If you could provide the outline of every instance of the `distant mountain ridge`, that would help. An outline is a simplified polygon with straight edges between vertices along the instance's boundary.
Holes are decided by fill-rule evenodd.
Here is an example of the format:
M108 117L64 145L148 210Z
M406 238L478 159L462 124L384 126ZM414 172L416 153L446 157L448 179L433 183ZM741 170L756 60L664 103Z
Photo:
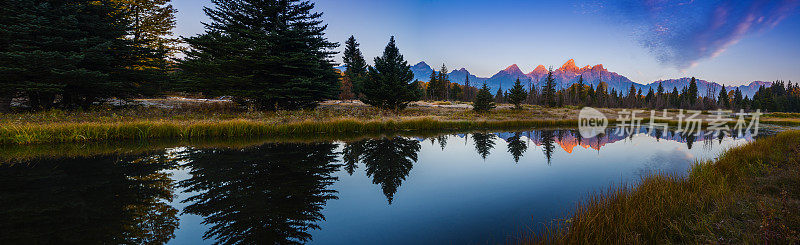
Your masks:
M597 87L601 80L609 86L609 92L613 89L626 95L632 84L637 90L641 89L643 94L647 94L649 88L657 89L659 82L668 93L676 88L680 91L689 85L691 78L682 78L656 81L648 84L642 84L634 82L624 76L617 73L608 71L602 64L580 67L576 65L574 60L570 59L559 68L553 71L557 89L567 88L573 84L577 83L581 74L585 84ZM541 88L549 70L542 64L529 73L524 73L518 65L514 64L488 78L478 77L472 74L465 68L454 70L448 74L451 81L462 85L468 75L470 80L470 85L478 87L485 81L493 94L499 89L507 90L512 87L517 78L527 86L529 82ZM725 87L729 91L739 88L745 96L752 97L761 86L770 87L772 82L754 81L747 85ZM411 67L415 76L415 80L428 81L431 74L434 70L426 62L420 62ZM709 88L719 91L723 85L698 79L698 94L705 96Z

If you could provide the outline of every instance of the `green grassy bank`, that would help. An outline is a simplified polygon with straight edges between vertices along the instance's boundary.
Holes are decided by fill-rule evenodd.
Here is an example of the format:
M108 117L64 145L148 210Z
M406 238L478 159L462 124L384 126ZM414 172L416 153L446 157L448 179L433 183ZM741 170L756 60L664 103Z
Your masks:
M526 244L645 244L682 243L723 244L797 244L800 240L800 143L800 131L790 131L756 141L730 150L723 154L715 161L702 162L695 165L688 176L680 177L672 175L654 174L643 178L640 184L611 188L608 192L589 196L588 201L578 204L569 219L549 225L547 229L536 233L524 234L519 243Z
M343 119L314 121L309 120L281 123L239 119L215 121L200 120L196 121L156 121L59 123L12 125L0 125L0 144L29 144L83 142L105 140L142 139L198 139L244 137L301 136L316 134L387 133L404 131L452 130L509 129L513 128L552 127L564 126L573 127L578 124L576 120L442 120L433 118L421 117L422 118L374 120Z

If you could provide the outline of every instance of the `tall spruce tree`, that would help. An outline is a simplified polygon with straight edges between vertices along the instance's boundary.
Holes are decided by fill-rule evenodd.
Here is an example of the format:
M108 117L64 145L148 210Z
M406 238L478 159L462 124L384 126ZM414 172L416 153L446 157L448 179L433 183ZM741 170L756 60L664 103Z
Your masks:
M364 103L383 109L398 111L407 107L408 103L418 100L421 96L421 92L416 84L410 84L414 77L409 65L400 52L396 45L395 38L392 36L381 57L374 58L375 67L369 67L368 78L364 83L363 89L364 99Z
M478 91L473 104L473 110L477 112L487 112L496 107L492 101L492 96L485 82L479 91Z
M343 62L346 69L344 73L344 82L352 84L354 94L360 93L359 90L362 82L366 75L368 66L364 57L359 48L360 44L356 41L355 37L351 35L345 43L345 49L343 55Z
M438 80L439 91L439 95L436 96L438 96L440 100L449 100L450 88L449 72L445 64L443 64L439 72L437 82Z
M117 4L107 1L51 1L5 0L0 11L0 75L0 110L5 110L12 97L25 97L30 107L36 109L46 109L56 106L69 107L80 106L85 108L103 99L114 97L123 98L135 95L141 87L146 87L146 80L141 77L145 69L134 69L142 65L137 57L149 57L155 53L147 49L135 47L130 39L124 39L130 32L130 25L121 13Z
M462 99L464 101L471 101L473 96L472 94L472 90L470 85L469 74L467 74L465 78L464 87L463 85L462 94L463 94Z
M189 86L212 96L232 95L237 103L251 105L258 109L268 110L314 108L322 100L336 98L339 88L338 75L333 68L331 56L336 53L331 50L339 45L329 41L324 36L327 26L322 24L321 13L313 12L314 4L307 1L293 0L211 0L215 7L203 9L211 20L205 26L206 32L198 36L184 39L191 47L180 64Z
M132 26L132 31L129 37L136 45L163 51L170 54L174 54L180 50L179 44L181 39L173 37L173 30L176 25L176 19L175 15L178 11L170 4L173 0L111 0L111 2L117 3L125 18Z
M438 95L442 92L440 92L441 87L439 82L439 78L436 71L435 70L431 73L428 84L427 96L428 94L428 99L434 100L438 100L439 99Z
M176 19L175 15L178 11L170 4L172 0L109 0L116 4L123 18L130 24L132 29L126 38L132 41L135 46L146 52L137 54L139 65L133 68L142 71L136 80L151 80L151 86L143 86L141 92L150 95L155 95L173 85L168 83L166 72L172 63L169 59L180 51L180 38L174 37L173 30L176 26Z
M743 95L740 89L737 87L734 93L733 104L733 109L737 110L744 109L743 102Z
M730 108L730 102L727 90L726 90L725 86L720 86L722 87L720 93L718 97L718 106L723 109L727 109Z
M556 106L557 101L556 100L555 79L553 76L553 70L551 66L548 71L548 75L545 79L545 83L542 89L542 100L543 100L542 104L547 107L552 107Z
M527 98L527 94L518 77L514 85L509 92L508 101L514 105L516 109L521 109L521 103Z
M698 97L698 86L695 77L692 77L686 95L690 106L694 106L696 104Z

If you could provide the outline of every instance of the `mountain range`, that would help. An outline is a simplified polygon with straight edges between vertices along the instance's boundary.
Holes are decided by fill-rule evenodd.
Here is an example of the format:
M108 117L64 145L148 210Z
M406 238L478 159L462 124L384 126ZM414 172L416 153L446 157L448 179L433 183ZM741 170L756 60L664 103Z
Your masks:
M664 87L665 91L669 92L676 88L680 91L689 85L691 78L684 78L654 81L648 84L642 84L634 82L624 76L606 69L602 64L580 67L576 65L575 60L571 59L559 68L553 71L557 89L567 88L578 81L581 74L585 84L597 87L601 80L609 86L609 92L613 89L626 95L632 84L637 90L641 89L643 93L647 93L650 88L657 89L659 82ZM532 72L524 73L518 65L514 64L488 78L475 76L464 67L447 73L451 81L462 85L468 76L471 86L479 86L485 82L493 94L499 89L506 90L512 87L517 78L528 87L529 82L540 88L544 85L548 70L545 66L539 65ZM747 85L737 86L725 86L728 91L739 88L745 96L752 97L761 86L769 87L773 84L769 82L755 81ZM431 74L434 70L425 62L419 62L411 67L417 81L428 81ZM723 85L698 79L698 94L705 96L709 88L713 88L713 91L719 91Z

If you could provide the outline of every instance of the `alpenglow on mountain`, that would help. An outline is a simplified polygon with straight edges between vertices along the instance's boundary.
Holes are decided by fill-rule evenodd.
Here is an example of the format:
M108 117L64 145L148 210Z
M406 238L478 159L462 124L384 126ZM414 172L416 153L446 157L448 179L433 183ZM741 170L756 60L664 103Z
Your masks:
M597 87L601 80L609 86L608 91L615 90L626 95L632 84L637 90L641 89L646 94L651 86L655 92L660 82L668 93L676 87L679 91L689 85L691 78L684 78L654 81L648 84L642 84L634 82L624 76L606 69L602 64L580 67L576 65L574 60L570 59L559 68L553 71L557 89L567 88L578 82L578 78L582 75L585 84ZM548 70L544 65L539 65L532 72L524 73L518 65L514 64L488 78L478 77L472 74L465 68L456 69L448 73L450 81L463 85L468 75L471 86L480 86L485 81L490 88L493 94L499 89L506 90L512 87L518 77L526 87L534 84L538 89L542 87L547 76ZM737 86L726 86L727 91L731 91L739 88L744 95L752 97L761 86L769 87L773 84L769 82L755 81L747 85ZM426 62L420 62L411 67L417 81L427 81L434 70ZM698 79L698 93L705 96L709 88L713 88L713 91L719 91L723 85Z

